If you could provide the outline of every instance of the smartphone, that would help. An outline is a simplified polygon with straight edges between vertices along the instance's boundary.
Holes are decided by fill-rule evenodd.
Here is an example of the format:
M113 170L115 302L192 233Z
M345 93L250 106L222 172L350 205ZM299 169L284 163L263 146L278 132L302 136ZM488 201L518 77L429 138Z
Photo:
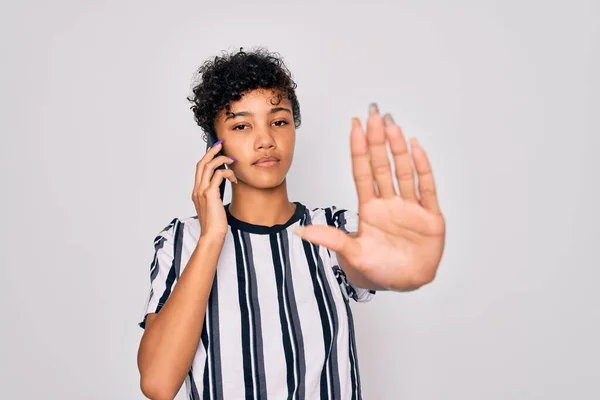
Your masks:
M217 140L216 136L217 135L212 132L207 132L207 151L212 147ZM224 181L220 184L220 195L222 202L223 200L224 192L225 190L226 180L222 180ZM226 164L222 164L217 167L217 169L226 169ZM215 157L217 157L223 155L223 154L222 150L220 150Z

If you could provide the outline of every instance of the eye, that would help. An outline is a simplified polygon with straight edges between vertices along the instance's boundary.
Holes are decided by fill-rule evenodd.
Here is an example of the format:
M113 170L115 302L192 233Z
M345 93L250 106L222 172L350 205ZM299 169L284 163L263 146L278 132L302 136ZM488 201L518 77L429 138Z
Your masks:
M281 120L273 122L273 125L276 126L281 127L279 126L284 126L290 124L285 120Z
M248 126L244 124L238 124L240 125L236 125L231 129L236 130L244 130L249 127Z

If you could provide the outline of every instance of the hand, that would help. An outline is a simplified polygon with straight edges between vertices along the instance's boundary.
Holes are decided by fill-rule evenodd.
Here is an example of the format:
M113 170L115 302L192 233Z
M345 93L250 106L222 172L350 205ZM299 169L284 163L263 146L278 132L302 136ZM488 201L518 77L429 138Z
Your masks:
M376 106L372 104L365 134L358 119L354 118L351 134L351 148L353 172L359 203L359 216L358 233L347 235L339 229L327 226L309 226L297 233L303 238L315 244L325 246L336 252L344 269L350 270L349 276L359 277L362 282L370 282L371 286L395 290L412 290L433 280L442 256L445 240L445 221L438 204L433 175L427 155L414 138L410 141L411 152L410 156L402 131L388 114L382 119ZM391 168L386 149L386 142L390 146L395 166L395 175L400 193L396 193ZM418 193L415 187L415 170L418 177Z
M233 183L237 183L237 179L231 169L221 169L215 170L220 165L233 163L234 159L224 156L219 156L215 157L220 150L222 146L221 142L217 142L213 147L209 149L203 157L197 164L194 187L192 193L192 197L198 217L201 228L201 236L213 235L223 239L227 233L228 226L226 215L219 189L221 183L226 179Z

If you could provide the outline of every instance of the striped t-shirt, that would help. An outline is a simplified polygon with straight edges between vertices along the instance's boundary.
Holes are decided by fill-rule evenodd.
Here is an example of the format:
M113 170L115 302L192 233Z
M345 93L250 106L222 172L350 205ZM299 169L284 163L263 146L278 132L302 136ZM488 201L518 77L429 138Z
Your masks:
M237 219L229 213L229 205L225 206L229 228L218 263L208 304L200 342L185 383L189 399L361 399L361 388L350 299L364 303L372 298L374 291L355 287L347 281L334 252L303 240L291 231L298 225L326 224L350 233L357 230L357 214L334 207L310 209L297 202L295 213L286 223L269 227L250 224ZM198 242L201 227L196 216L183 219L174 219L155 239L155 255L150 267L151 287L141 327L145 327L145 315L161 311Z

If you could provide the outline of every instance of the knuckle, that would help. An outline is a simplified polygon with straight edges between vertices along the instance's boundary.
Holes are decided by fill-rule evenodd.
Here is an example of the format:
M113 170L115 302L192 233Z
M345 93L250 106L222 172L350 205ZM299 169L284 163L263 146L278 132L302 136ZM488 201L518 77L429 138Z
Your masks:
M400 181L409 181L414 179L413 173L410 171L398 171L396 174L397 179Z
M373 172L378 175L388 174L390 171L390 167L388 163L377 163L372 166Z
M354 180L361 183L363 182L367 182L371 180L371 175L367 173L355 173L354 176Z
M408 148L405 146L402 147L398 149L393 152L396 158L398 158L402 160L406 159L409 157Z
M427 187L423 188L420 188L419 193L420 191L421 196L434 196L436 195L436 191L435 188Z

